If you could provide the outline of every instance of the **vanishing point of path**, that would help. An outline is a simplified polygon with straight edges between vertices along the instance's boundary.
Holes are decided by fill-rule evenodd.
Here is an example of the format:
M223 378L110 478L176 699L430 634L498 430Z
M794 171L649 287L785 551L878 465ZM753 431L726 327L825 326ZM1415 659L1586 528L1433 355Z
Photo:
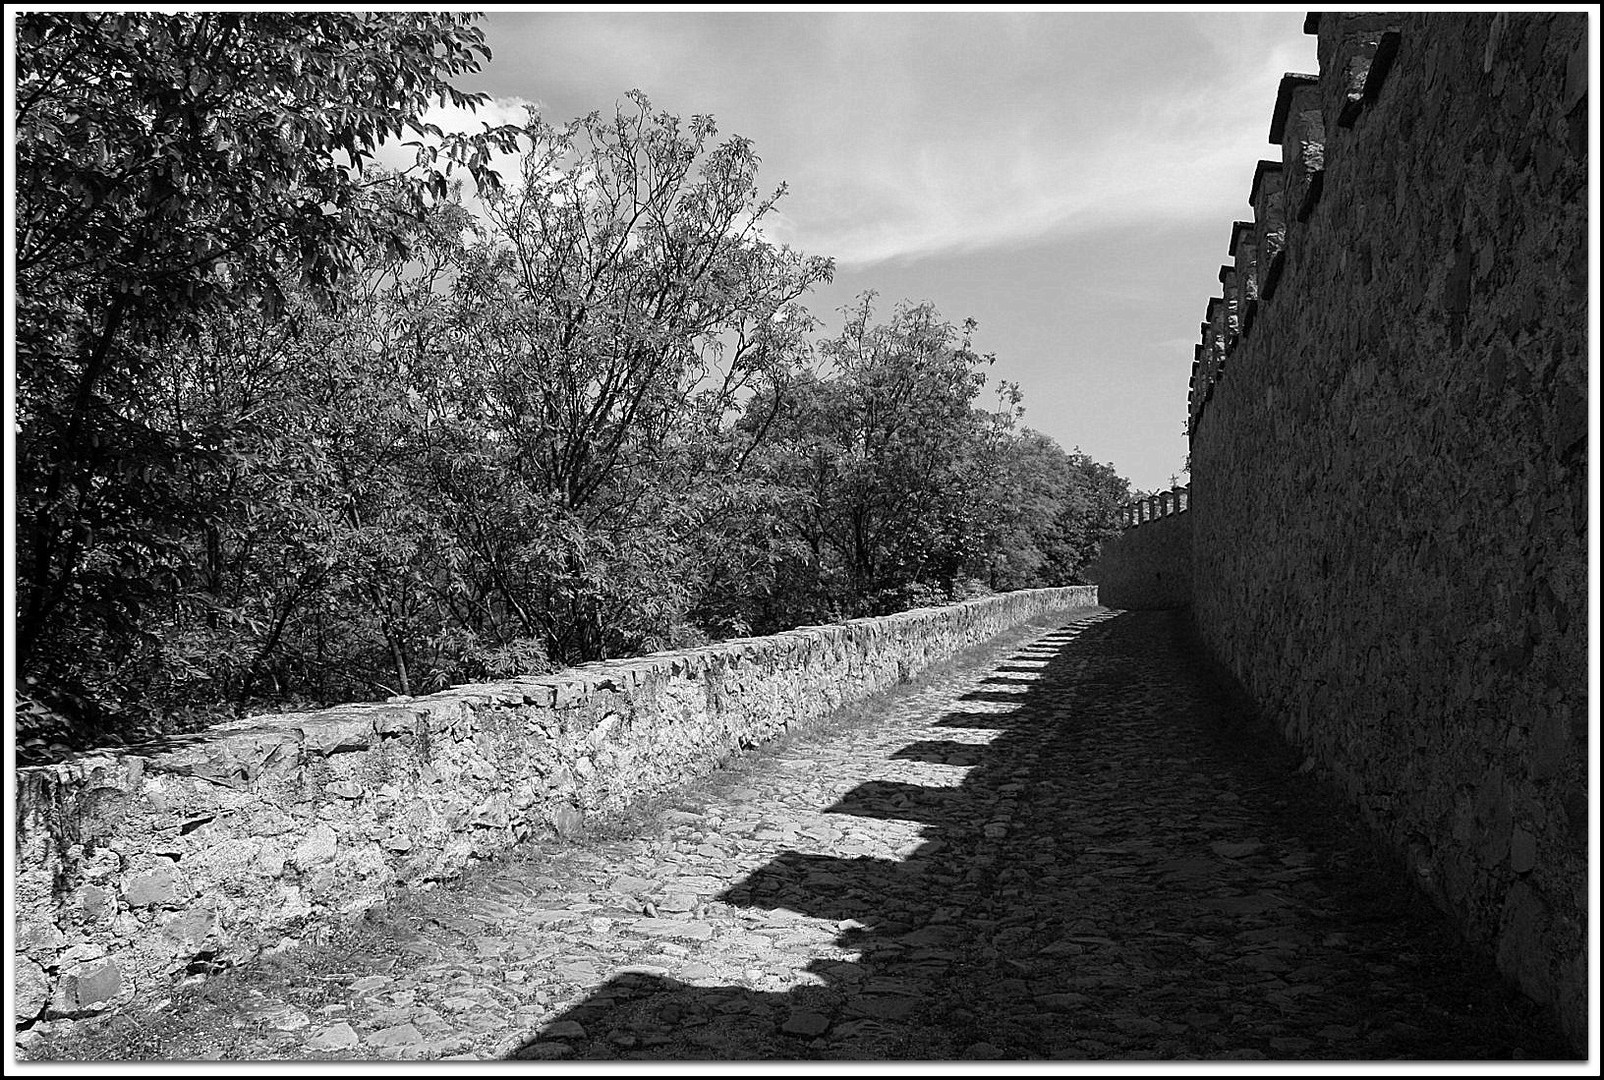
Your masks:
M664 804L623 838L548 845L394 906L376 924L218 976L159 1007L137 1004L115 1019L36 1039L27 1056L277 1059L1393 1059L1555 1058L1565 1053L1549 1022L1464 951L1439 913L1380 866L1360 827L1265 728L1243 719L1186 642L1181 614L1090 609L1064 613L1061 626L1029 626L972 651L945 672L885 696L851 720L786 742Z

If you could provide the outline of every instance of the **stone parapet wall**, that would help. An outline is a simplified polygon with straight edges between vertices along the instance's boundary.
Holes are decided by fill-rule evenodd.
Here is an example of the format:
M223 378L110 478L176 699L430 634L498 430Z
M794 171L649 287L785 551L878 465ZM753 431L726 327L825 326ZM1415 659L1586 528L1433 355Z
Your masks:
M1187 607L1192 600L1192 516L1188 510L1149 520L1105 540L1097 558L1087 567L1086 576L1098 586L1100 604L1111 608L1134 609L1160 609Z
M1235 333L1218 317L1199 348L1190 413L1195 617L1205 641L1296 744L1341 785L1418 881L1526 994L1551 1005L1578 1048L1586 1047L1588 926L1588 482L1588 17L1581 13L1312 15L1322 74L1285 79L1271 127L1283 159L1262 164L1252 186L1256 224L1232 229L1236 273L1219 305L1241 316Z
M1183 485L1130 500L1120 506L1116 512L1117 520L1122 529L1129 529L1164 517L1183 512L1190 507L1190 487Z
M574 833L589 815L611 813L712 770L741 748L756 746L913 676L931 664L1043 614L1097 603L1094 586L1016 591L940 607L575 668L553 676L467 686L398 703L349 705L308 714L255 717L211 729L166 749L86 755L65 763L16 771L16 1008L18 1021L101 1012L184 973L230 964L356 916L397 888L446 878L529 837Z

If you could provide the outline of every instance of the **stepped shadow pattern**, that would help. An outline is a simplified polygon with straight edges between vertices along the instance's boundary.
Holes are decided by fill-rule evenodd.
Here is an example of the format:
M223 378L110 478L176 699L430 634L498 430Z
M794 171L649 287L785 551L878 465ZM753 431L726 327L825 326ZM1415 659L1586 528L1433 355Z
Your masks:
M685 981L644 970L617 974L514 1051L517 1058L850 1059L1082 1058L1465 1059L1563 1056L1563 1044L1535 1007L1506 988L1487 964L1467 955L1445 921L1378 863L1366 836L1333 796L1317 788L1266 729L1242 717L1193 651L1178 613L1098 611L1016 650L890 758L950 775L949 785L869 780L822 810L831 818L902 822L919 831L900 859L784 851L716 896L774 942L818 954L788 990L740 985L727 964ZM716 955L719 940L707 934L673 956Z

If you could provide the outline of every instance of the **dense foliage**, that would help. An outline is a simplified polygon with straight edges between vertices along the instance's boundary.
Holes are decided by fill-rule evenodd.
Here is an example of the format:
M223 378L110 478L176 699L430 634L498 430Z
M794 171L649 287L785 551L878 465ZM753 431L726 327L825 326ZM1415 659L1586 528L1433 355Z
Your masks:
M447 83L488 54L467 17L430 14L67 14L18 17L17 616L18 725L26 757L71 721L79 741L168 729L262 700L309 702L426 692L446 685L1011 588L1073 582L1111 525L1127 485L1110 470L1021 426L1018 389L1003 383L994 408L981 406L986 358L930 305L897 305L882 323L865 295L828 339L798 303L832 266L767 241L761 227L783 192L759 189L754 147L696 116L687 125L633 92L615 114L451 138L418 120L433 99L479 104ZM403 175L362 167L381 140L417 135L419 167ZM503 183L486 169L492 150L522 149L521 175ZM444 174L457 165L477 181L478 202L466 205Z

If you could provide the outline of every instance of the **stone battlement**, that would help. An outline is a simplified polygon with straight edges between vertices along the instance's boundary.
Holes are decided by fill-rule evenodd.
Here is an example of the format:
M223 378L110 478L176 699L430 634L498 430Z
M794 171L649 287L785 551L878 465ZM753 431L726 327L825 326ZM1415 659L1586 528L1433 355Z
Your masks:
M1185 512L1190 506L1190 486L1182 485L1165 492L1160 492L1122 504L1117 511L1119 524L1124 528L1132 528L1147 522Z
M1319 33L1320 76L1288 72L1282 78L1273 108L1268 142L1281 148L1281 160L1260 160L1255 170L1246 200L1255 213L1252 221L1234 221L1227 250L1235 261L1220 267L1222 295L1209 299L1189 383L1188 432L1194 430L1238 343L1249 334L1260 305L1272 301L1286 262L1289 222L1307 222L1324 191L1328 130L1353 127L1365 107L1377 100L1397 54L1402 16L1394 13L1312 13L1305 22L1306 33Z

